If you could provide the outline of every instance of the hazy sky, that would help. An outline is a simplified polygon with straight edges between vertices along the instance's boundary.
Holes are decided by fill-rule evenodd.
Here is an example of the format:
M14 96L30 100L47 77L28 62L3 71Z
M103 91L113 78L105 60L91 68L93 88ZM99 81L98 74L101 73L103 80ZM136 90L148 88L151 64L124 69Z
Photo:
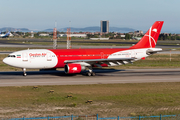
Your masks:
M54 28L55 24L55 21L57 21L57 28L69 27L71 22L71 27L83 27L96 26L100 26L100 20L109 20L110 27L127 27L140 30L147 31L152 24L157 20L164 21L164 25L162 31L163 32L169 32L169 31L173 32L180 33L180 0L0 0L0 28L5 27L23 28L27 28L36 30L42 30L50 28Z

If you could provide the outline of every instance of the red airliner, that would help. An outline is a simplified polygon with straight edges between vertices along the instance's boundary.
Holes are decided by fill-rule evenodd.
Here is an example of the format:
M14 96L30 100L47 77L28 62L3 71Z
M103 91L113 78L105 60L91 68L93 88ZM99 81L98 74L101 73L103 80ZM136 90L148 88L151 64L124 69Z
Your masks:
M93 49L95 48L89 49L35 49L18 51L13 53L9 54L9 56L4 59L3 58L3 62L11 66L22 68L24 72L24 76L26 76L26 69L33 68L32 69L36 68L41 69L64 68L65 73L70 74L80 73L83 71L87 71L86 75L91 76L95 75L92 68L95 67L104 67L122 65L129 63L131 63L141 59L145 59L145 57L163 50L160 48L155 48L161 29L164 22L162 21L156 21L150 28L139 42L133 46L129 48L119 48Z

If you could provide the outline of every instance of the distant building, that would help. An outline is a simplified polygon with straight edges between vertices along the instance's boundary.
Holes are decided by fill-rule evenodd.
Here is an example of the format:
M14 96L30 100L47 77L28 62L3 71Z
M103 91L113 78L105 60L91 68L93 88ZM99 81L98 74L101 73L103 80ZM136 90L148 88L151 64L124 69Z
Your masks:
M133 34L139 35L143 35L143 31L138 30L133 32L135 33Z
M88 36L85 34L70 34L71 37L77 37L84 38Z
M31 36L33 39L34 35L33 31L31 31L31 32Z
M101 33L109 33L109 21L102 21L100 22L101 26Z
M132 32L127 33L130 35L131 35L135 34Z
M109 40L109 38L90 38L90 40Z
M39 36L49 36L49 34L44 33L40 33L42 34L39 34Z
M88 36L85 34L70 34L70 37L77 37L82 38L86 38ZM58 34L57 37L67 37L67 34Z
M142 37L134 37L131 39L140 40L141 40Z
M13 36L21 36L15 32L14 31Z
M121 38L125 38L125 35L120 35Z
M67 35L65 34L58 34L57 37L67 37Z

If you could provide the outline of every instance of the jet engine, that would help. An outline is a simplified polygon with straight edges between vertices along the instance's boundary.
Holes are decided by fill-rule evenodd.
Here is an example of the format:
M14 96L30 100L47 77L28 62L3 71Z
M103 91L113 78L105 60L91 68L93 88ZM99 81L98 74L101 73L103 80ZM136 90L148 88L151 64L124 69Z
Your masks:
M80 72L85 70L85 66L81 66L81 64L66 64L64 68L66 74L79 73L80 73Z

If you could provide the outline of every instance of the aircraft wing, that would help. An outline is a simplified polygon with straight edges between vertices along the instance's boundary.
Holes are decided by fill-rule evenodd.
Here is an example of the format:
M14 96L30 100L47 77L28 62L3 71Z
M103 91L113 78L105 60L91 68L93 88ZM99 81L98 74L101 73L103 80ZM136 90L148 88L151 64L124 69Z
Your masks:
M135 58L109 58L107 59L91 59L77 60L67 60L63 62L67 64L70 63L78 63L83 62L87 63L91 65L95 65L99 67L102 67L99 65L104 63L108 65L110 61L111 62L112 62L116 64L122 63L120 64L125 64L124 61L129 62L127 63L132 63L131 60L137 59Z

